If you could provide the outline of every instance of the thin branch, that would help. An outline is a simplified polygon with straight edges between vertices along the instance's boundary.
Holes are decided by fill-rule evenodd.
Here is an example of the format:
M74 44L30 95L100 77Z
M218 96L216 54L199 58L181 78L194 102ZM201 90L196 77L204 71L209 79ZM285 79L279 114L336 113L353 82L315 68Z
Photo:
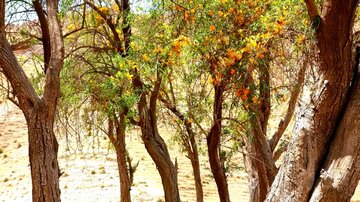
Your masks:
M269 142L271 150L272 150L273 152L286 129L292 118L294 113L296 104L304 82L305 77L305 73L307 66L307 61L304 61L304 63L300 69L298 73L297 83L296 84L293 88L289 102L287 112L284 118L280 122L277 130L270 140Z
M83 29L85 24L85 20L86 8L85 4L83 4L79 5L79 6L83 5L84 7L82 15L82 22L81 27L72 31L70 31L70 32L63 35L63 38L65 38L71 35L72 34L73 34Z

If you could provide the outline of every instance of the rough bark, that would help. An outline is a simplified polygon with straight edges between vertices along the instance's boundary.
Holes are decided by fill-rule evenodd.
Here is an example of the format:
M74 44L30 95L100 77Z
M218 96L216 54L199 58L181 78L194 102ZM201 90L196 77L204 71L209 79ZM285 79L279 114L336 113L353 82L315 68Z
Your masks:
M222 117L222 105L224 100L223 96L224 90L224 82L220 82L218 85L214 85L215 91L215 96L213 108L213 124L208 134L207 139L208 154L210 166L211 170L217 186L219 197L221 202L230 202L230 198L227 181L226 175L222 163L221 165L220 152L220 139L222 131L222 127L221 123Z
M130 194L132 183L127 165L128 151L127 153L125 140L126 132L126 112L122 112L119 117L114 116L114 120L112 120L110 116L109 121L108 136L116 151L117 160L119 176L120 186L120 196L121 202L131 202L131 196ZM115 130L115 135L114 133Z
M5 76L10 83L17 100L13 100L20 108L24 114L28 125L29 147L29 152L31 173L33 190L33 201L60 201L59 178L60 174L57 159L58 144L53 131L53 124L60 87L59 73L63 65L64 51L61 29L57 17L57 1L46 1L47 9L49 30L52 30L50 34L51 51L50 52L51 56L49 60L49 70L46 75L44 96L40 99L25 74L24 70L21 68L6 39L4 25L5 0L1 0L0 3L0 37L0 66Z
M59 177L60 173L59 167L57 159L58 145L53 129L53 119L47 118L47 112L43 101L39 101L33 108L34 113L30 115L25 114L26 120L27 120L29 139L29 153L32 183L32 193L34 202L41 201L60 201Z
M310 88L310 95L303 94L302 98L302 102L296 117L296 123L293 133L293 137L288 147L284 162L277 175L266 200L269 201L305 201L309 200L311 190L315 181L315 177L320 168L320 163L326 151L327 146L347 94L352 74L352 50L351 52L352 42L351 38L353 19L358 1L352 0L325 0L322 7L321 20L320 27L316 30L317 46L319 50L319 66L312 69ZM314 12L310 10L310 17Z
M140 118L139 125L141 129L141 137L144 143L146 149L149 154L156 165L160 175L165 195L165 201L170 202L180 202L180 197L178 187L177 173L177 169L171 160L170 155L168 151L167 146L165 142L158 132L157 121L157 113L156 109L157 101L159 95L159 91L162 79L159 71L157 74L157 80L151 92L145 92L146 88L139 75L136 68L133 70L134 76L132 80L134 90L138 93L139 97L138 106L138 111ZM150 94L148 103L147 94L148 93Z
M47 70L49 67L50 59L51 55L50 38L50 32L48 22L44 11L40 1L38 0L32 0L35 11L37 14L40 24L41 31L42 35L41 39L43 47L44 53L44 72L46 75Z
M310 201L314 202L319 201L325 202L328 201L350 201L351 198L359 182L360 176L360 114L358 113L360 109L360 81L359 79L360 73L357 71L352 84L350 94L348 98L349 101L335 133L335 138L332 143L324 165L322 168L320 177L319 177L312 193ZM357 59L356 68L358 68L358 62L360 58L360 49L358 46L357 51Z

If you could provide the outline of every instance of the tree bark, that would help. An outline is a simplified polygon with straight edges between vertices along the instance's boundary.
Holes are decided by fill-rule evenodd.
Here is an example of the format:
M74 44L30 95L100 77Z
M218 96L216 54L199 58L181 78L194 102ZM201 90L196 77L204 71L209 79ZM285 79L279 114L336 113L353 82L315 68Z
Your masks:
M54 1L46 0L49 30L51 30L50 36L51 50L51 56L49 60L49 70L46 75L45 88L43 97L39 98L30 82L26 76L24 71L20 66L6 39L5 32L5 0L0 0L0 66L5 76L10 83L17 100L12 100L23 112L27 122L28 127L29 147L29 152L33 192L33 201L60 201L59 176L60 176L59 167L57 160L58 145L53 130L53 126L55 114L60 88L60 83L59 74L63 64L64 54L64 49L61 28L57 18L57 13L58 1Z
M357 70L352 84L350 94L348 98L349 101L342 118L335 133L335 138L332 143L328 154L320 175L312 193L310 201L314 202L317 201L350 201L351 198L359 182L360 176L360 114L358 113L360 109L360 82L359 78L360 74ZM357 51L357 56L356 69L358 70L360 55L360 49L358 46Z
M352 25L355 12L358 1L354 0L326 0L323 4L320 27L316 30L317 46L319 50L318 57L320 62L318 67L313 67L312 71L310 87L310 95L302 94L302 102L296 117L296 123L293 133L293 138L288 147L284 162L277 175L266 200L269 201L308 201L309 199L311 190L315 181L315 176L319 172L321 161L324 156L328 144L342 108L347 94L353 70L352 61ZM312 1L306 1L307 4L311 9ZM309 9L310 16L314 16L314 11Z
M271 183L267 176L267 168L260 151L261 146L258 141L252 141L247 138L244 142L245 142L245 148L247 152L244 156L245 169L248 175L249 193L250 196L249 201L252 202L261 202L265 199Z
M59 167L57 159L58 145L53 129L53 118L47 117L47 112L43 101L39 101L33 108L33 113L25 116L27 121L29 138L29 153L32 183L32 193L34 202L41 201L60 201L59 177L60 173Z
M213 124L208 134L207 139L208 154L210 166L211 170L217 186L219 197L221 202L230 202L230 198L227 181L226 175L222 164L220 160L220 140L222 129L221 123L222 117L222 110L224 87L224 82L220 82L218 85L214 85L215 91L215 96L213 110Z
M114 120L111 120L111 116L109 119L109 123L108 136L116 151L117 160L119 176L120 186L120 192L121 202L131 202L131 194L130 194L132 183L129 172L127 164L128 153L126 149L125 134L126 136L126 116L127 112L122 112L119 117L114 116ZM114 125L115 127L115 135L114 132Z
M196 141L195 140L195 135L193 132L190 136L190 142L192 150L190 154L190 152L188 152L188 155L191 155L190 160L191 160L194 177L196 193L197 202L202 202L204 201L203 196L203 190L201 174L200 167L199 155Z
M180 196L178 188L177 169L171 160L170 155L168 151L167 146L165 142L158 132L157 123L157 113L156 109L157 101L159 95L159 91L162 80L160 73L161 72L157 72L157 80L151 92L145 92L146 90L144 84L141 79L138 73L136 68L133 70L134 76L132 80L134 90L138 93L139 97L138 106L138 111L140 118L139 125L141 129L141 137L144 143L146 149L156 165L159 172L161 178L165 196L165 201L170 202L180 202ZM149 102L148 104L147 97L147 93L151 94L150 95Z

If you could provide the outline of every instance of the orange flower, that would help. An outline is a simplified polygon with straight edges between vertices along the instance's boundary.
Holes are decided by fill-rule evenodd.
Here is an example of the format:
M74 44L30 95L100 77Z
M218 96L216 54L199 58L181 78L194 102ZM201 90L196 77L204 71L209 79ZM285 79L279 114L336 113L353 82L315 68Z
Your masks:
M230 73L232 74L230 75L235 75L236 74L236 70L235 69L231 69Z
M235 9L233 8L231 8L227 11L231 14L233 14L235 11Z
M210 28L211 31L215 31L216 29L217 28L213 25L211 25Z

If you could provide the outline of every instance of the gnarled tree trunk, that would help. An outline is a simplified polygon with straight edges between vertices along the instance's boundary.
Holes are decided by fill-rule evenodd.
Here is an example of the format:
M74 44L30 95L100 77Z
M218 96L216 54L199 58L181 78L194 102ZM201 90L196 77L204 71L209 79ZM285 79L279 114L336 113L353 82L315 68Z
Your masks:
M140 98L138 102L138 111L140 118L138 125L140 126L142 135L140 135L145 145L147 151L155 163L160 174L165 195L165 201L170 202L180 202L180 196L178 186L177 173L177 169L171 160L170 155L168 151L167 146L165 142L158 132L157 121L157 100L159 95L159 91L162 80L160 73L161 72L157 72L157 81L156 81L152 91L147 93L150 94L148 103L147 98L148 97L144 91L146 91L145 86L140 77L138 73L136 67L134 70L134 76L132 81L133 87L138 94Z
M324 164L322 167L321 173L317 180L317 182L311 195L310 202L320 201L324 202L331 201L350 201L351 198L359 182L360 176L360 116L359 112L360 108L360 74L357 70L351 88L350 94L348 98L349 101L347 105L342 118L335 133L335 138L332 143ZM360 46L357 49L357 56L356 69L358 70L360 55Z
M25 74L24 70L21 68L6 39L5 32L5 0L0 0L0 66L5 76L11 84L13 93L16 98L11 100L23 111L27 122L29 142L29 152L33 192L33 201L60 201L59 178L60 174L57 160L58 144L54 135L53 126L58 97L60 90L60 83L59 74L63 65L64 51L63 39L60 25L57 18L58 1L50 0L46 0L47 15L46 22L48 25L48 33L51 45L50 52L44 53L49 55L48 69L46 75L44 95L40 98L36 93L33 87Z
M211 170L217 186L219 197L221 202L230 202L230 197L228 187L227 180L223 165L221 164L220 153L220 139L222 131L222 107L224 99L223 95L225 86L224 87L224 82L220 82L220 84L214 86L215 91L215 95L213 107L213 124L208 134L207 139L208 154L210 166Z
M325 0L322 6L322 12L319 17L315 2L311 0L306 0L309 12L310 19L315 22L321 18L321 23L318 29L313 29L316 33L319 63L319 66L312 69L310 88L310 95L303 94L301 105L296 116L296 122L292 141L289 145L284 161L272 185L271 190L267 197L267 201L308 201L311 195L312 188L316 181L316 177L321 168L321 163L327 151L328 145L330 144L331 136L336 125L347 95L353 71L352 58L352 28L353 20L358 1L354 0Z

